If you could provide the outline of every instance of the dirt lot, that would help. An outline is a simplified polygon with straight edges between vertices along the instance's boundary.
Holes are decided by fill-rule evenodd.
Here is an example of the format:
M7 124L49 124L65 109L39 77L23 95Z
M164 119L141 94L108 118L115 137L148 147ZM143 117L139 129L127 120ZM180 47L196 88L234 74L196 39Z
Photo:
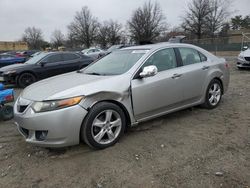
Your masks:
M238 71L231 61L231 81L229 90L224 97L219 107L213 110L208 110L197 107L170 114L130 129L115 147L95 152L84 144L58 150L51 150L27 145L17 131L12 121L6 122L0 122L0 187L109 187L214 187L250 187L250 81L250 71Z

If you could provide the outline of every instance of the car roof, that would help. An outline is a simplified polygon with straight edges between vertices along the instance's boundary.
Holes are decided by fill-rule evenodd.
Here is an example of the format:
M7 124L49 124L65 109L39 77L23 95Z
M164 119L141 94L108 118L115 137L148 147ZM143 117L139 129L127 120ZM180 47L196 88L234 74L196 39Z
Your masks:
M67 51L55 51L53 52L40 52L46 54L48 55L49 54L57 54L70 53L75 53L77 52Z
M190 44L182 43L174 43L166 42L162 42L160 43L145 45L133 46L120 49L121 50L154 50L164 47L193 47L197 48L198 47Z

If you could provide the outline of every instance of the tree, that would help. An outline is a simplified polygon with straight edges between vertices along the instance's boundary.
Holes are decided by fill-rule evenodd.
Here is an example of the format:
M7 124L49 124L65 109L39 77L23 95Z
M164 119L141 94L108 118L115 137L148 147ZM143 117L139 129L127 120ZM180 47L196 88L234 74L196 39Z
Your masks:
M131 37L136 43L152 43L156 38L160 36L162 32L166 30L167 25L165 21L165 18L159 5L156 1L154 5L150 1L145 3L142 7L137 8L133 13L131 18L128 22L128 25Z
M242 17L242 15L238 15L232 18L231 19L231 27L233 30L237 30L245 28L245 29L249 29L250 27L250 15L245 16L245 18Z
M229 11L229 7L231 4L231 0L209 0L209 7L210 11L209 11L207 16L203 18L205 19L206 31L209 36L214 37L215 33L218 33L225 24L231 12Z
M211 10L210 9L210 1L208 0L192 0L188 5L188 9L187 9L183 18L182 29L183 27L184 31L195 35L198 39L202 39L201 38L204 33L206 33L206 18L209 14Z
M96 38L96 42L101 45L99 46L104 49L107 48L109 41L108 34L109 36L109 25L105 22L103 22L103 23L99 25L99 28L98 33Z
M227 21L226 23L224 23L219 34L219 36L224 37L228 37L228 32L230 29L230 25Z
M43 37L42 34L42 30L38 28L33 27L29 27L27 28L26 28L22 37L22 40L28 43L29 49L40 49L44 43Z
M115 44L119 44L121 42L122 34L122 30L121 32L122 26L122 25L117 22L111 20L109 21L104 21L101 25L100 23L99 28L96 42L103 48L107 48L107 46L110 46Z
M54 47L57 48L61 46L63 46L64 42L65 42L65 38L63 34L60 30L55 30L52 34L51 38L51 42Z
M89 48L94 42L97 36L98 28L99 24L97 18L94 17L91 13L89 9L86 6L82 8L80 12L77 12L72 23L68 26L69 31L69 35L73 37L75 41L76 41L83 44L85 47Z
M119 44L121 40L122 30L121 32L122 26L122 25L117 22L116 22L112 20L108 21L107 24L109 29L108 40L110 45L112 45Z

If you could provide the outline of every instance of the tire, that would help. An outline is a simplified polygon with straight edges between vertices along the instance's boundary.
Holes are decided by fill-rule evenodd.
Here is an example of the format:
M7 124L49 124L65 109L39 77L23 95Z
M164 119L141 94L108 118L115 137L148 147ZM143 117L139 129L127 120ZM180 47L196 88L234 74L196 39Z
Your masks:
M0 110L1 118L1 119L5 121L10 120L14 117L13 108L14 107L7 105L3 105L5 106L2 106Z
M209 84L207 89L206 92L205 101L202 106L208 109L212 109L217 107L219 104L221 100L223 91L221 82L219 80L215 79L213 79Z
M17 83L18 87L23 88L24 88L33 83L36 81L36 77L31 73L22 73L17 79Z
M124 113L121 108L116 105L112 103L104 102L100 102L92 107L87 115L84 120L81 129L81 139L87 144L91 147L95 149L103 149L111 146L115 144L120 138L124 133L125 126L126 122L126 119Z

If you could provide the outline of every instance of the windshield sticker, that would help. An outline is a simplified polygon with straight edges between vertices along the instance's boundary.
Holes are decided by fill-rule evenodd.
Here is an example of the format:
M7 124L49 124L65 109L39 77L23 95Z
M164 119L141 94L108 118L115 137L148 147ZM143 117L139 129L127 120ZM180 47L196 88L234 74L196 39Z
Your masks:
M132 53L146 53L150 50L133 50Z

